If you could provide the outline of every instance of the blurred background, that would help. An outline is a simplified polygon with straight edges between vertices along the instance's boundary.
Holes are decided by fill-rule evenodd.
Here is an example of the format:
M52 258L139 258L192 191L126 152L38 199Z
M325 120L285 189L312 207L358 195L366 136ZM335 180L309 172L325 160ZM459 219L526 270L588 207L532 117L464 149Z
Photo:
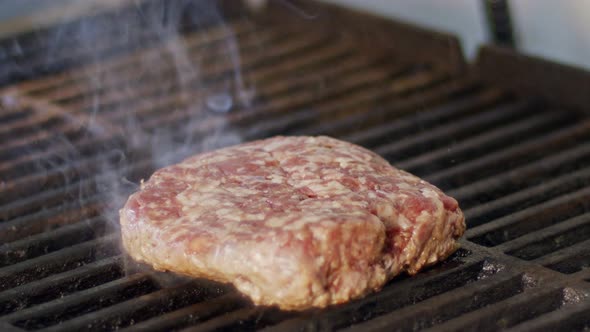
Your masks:
M475 55L478 45L493 40L488 26L489 20L486 16L487 8L506 2L510 14L515 45L521 52L540 56L564 63L590 68L590 0L567 0L563 1L545 0L510 0L506 1L466 0L418 0L414 1L398 0L330 0L330 2L338 3L384 15L401 19L428 27L450 32L460 37L466 55L471 58Z
M508 23L514 44L521 52L537 55L564 63L590 68L590 0L568 0L564 1L544 0L514 0L510 1L486 0L338 0L325 0L390 17L391 17L452 33L460 37L466 55L470 60L476 55L477 45L494 40L494 33L490 30L494 20L490 20L490 8L499 7L495 17L503 26ZM36 0L0 0L0 36L31 24L43 24L58 19L66 14L95 10L120 4L123 1L103 0L54 0L50 1ZM510 22L504 22L504 12L509 14Z

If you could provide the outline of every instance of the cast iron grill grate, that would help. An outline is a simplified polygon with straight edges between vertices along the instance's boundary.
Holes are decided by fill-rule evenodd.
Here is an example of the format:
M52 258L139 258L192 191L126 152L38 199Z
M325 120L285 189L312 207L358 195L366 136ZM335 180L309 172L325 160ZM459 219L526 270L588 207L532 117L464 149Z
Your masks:
M437 54L459 53L453 38L428 33L327 7L336 20L360 19L380 33L403 35L399 48L367 48L356 32L336 31L324 27L332 19L302 25L271 8L272 19L238 17L221 26L211 25L194 31L188 28L179 39L145 44L123 51L114 48L99 62L71 64L51 75L10 85L0 92L0 328L17 331L48 331L138 329L149 331L192 330L405 330L502 330L522 331L561 328L580 331L589 327L590 221L588 214L590 150L590 117L558 102L549 102L539 94L515 95L507 86L486 80L485 63L477 70L462 70L453 60L441 60ZM153 271L130 261L119 248L114 200L119 204L129 190L156 168L202 150L277 134L327 134L366 146L383 155L395 165L423 177L458 198L466 214L469 229L461 249L449 259L413 277L399 276L380 292L344 305L298 313L254 306L232 288L204 280L190 280ZM182 49L189 63L199 63L199 73L181 65L169 50ZM180 147L177 152L158 148L157 141ZM421 45L420 55L408 56L406 47ZM241 72L236 74L234 50L239 50ZM158 66L145 66L156 59Z

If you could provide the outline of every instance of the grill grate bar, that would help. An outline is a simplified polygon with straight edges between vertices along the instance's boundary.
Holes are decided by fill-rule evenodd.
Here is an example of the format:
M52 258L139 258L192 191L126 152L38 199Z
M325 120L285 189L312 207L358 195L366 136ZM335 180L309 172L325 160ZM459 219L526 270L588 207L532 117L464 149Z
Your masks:
M11 124L17 124L23 121L28 121L29 118L37 116L31 108L25 107L21 107L13 97L5 94L0 95L0 123L7 128L11 128ZM6 104L16 104L9 106Z
M203 301L224 294L227 290L222 288L200 287L196 281L192 283L166 288L106 307L97 311L85 314L45 329L43 331L77 330L84 329L89 326L93 329L108 330L118 329L129 325L134 322L149 318L199 301Z
M584 213L587 209L590 196L590 186L558 197L542 204L533 206L496 220L492 223L487 223L477 227L470 228L466 233L466 237L470 240L482 245L489 246L494 246L527 234L564 221L570 217L576 216Z
M67 185L81 180L106 169L108 164L114 164L121 156L121 151L110 151L102 155L91 156L90 158L81 159L49 171L34 174L6 182L3 190L10 196L0 199L0 209L3 209L5 204L11 203L20 199L22 195L27 195L42 188L54 188L60 185Z
M3 122L0 121L1 126L0 129L0 138L3 140L7 140L11 135L19 136L27 134L31 131L46 127L52 127L62 122L63 120L48 112L47 113L41 112L33 112L24 117L9 123Z
M492 263L481 261L454 267L432 276L426 274L418 275L411 280L399 281L394 280L377 293L369 297L355 301L346 306L330 308L320 315L316 316L312 314L284 321L277 325L269 328L268 331L295 331L303 329L307 326L314 326L321 330L332 330L352 324L356 322L371 319L375 317L428 299L457 289L480 279L484 279L496 273L499 268Z
M320 96L309 94L309 90L297 90L297 88L305 85L299 85L297 80L289 80L282 84L273 80L264 85L283 87L284 91L288 91L290 95L299 94L296 99L289 96L273 98L269 101L271 104L266 103L261 106L254 109L241 109L242 112L232 113L228 117L230 122L245 121L245 119L251 119L256 118L249 113L255 113L259 116L262 116L262 113L268 113L264 116L269 116L271 111L279 109L283 110L289 107L289 103L297 102L300 105L317 98ZM146 121L143 125L148 128L158 126L162 123L169 123L173 121L181 121L190 116L192 116L182 112L180 112L166 116L166 114L156 113L157 117ZM355 71L344 71L345 76L338 79L348 81L352 81L356 80ZM212 123L223 121L217 118L214 118L201 124L201 130L205 130L212 126ZM313 84L314 76L304 76L305 80L310 79L306 83ZM261 95L266 94L265 90L261 90ZM261 88L266 89L266 86ZM274 68L278 70L281 68ZM364 82L358 82L359 84Z
M498 250L507 251L512 253L521 249L526 246L532 245L537 243L541 244L545 243L546 245L557 246L557 248L552 248L554 251L561 248L558 246L567 245L572 245L577 243L575 239L563 240L552 239L553 237L562 236L562 233L575 231L582 226L587 226L590 222L590 213L584 213L584 214L571 218L567 220L541 230L533 233L529 233L513 240L501 244L496 247ZM577 234L581 239L588 238L587 230Z
M237 329L244 329L239 323L255 318L263 313L264 309L257 307L250 307L229 312L223 315L207 321L197 326L184 329L180 331L187 332L198 332L213 331Z
M97 217L89 220L62 227L50 232L45 232L22 239L22 240L0 245L0 267L14 264L74 245L94 239L99 234L104 233L106 221L101 217Z
M25 215L5 222L0 223L0 240L5 243L43 232L56 227L78 222L86 218L96 217L103 204L102 199L98 196L94 196L87 199L65 204L46 210L41 210L35 213L29 215Z
M129 166L112 170L104 174L59 188L51 191L31 196L24 206L18 206L23 209L30 209L29 213L5 222L0 222L0 240L8 242L16 240L45 231L50 228L76 223L82 218L90 218L105 210L105 205L110 201L103 195L112 196L110 187L97 192L97 185L103 183L112 184L124 175L132 181L136 181L150 173L154 169L150 158L139 160ZM49 208L43 204L51 200L44 201L46 194L55 195L52 199L60 200L67 199L67 193L72 188L83 191L86 186L93 188L86 193L87 197L74 196L74 203L64 204Z
M380 106L382 111L378 114L370 110L377 105L396 105L400 106L401 103L410 103L411 96L404 99L402 94L395 94L392 87L394 83L404 79L403 75L401 78L395 77L391 77L392 83L383 82L375 87L366 91L366 93L353 97L352 95L350 101L342 97L313 108L317 112L327 118L329 114L333 114L336 119L330 118L330 121L319 121L311 125L298 128L294 133L299 134L313 135L326 134L337 135L337 131L343 129L342 120L348 121L349 117L357 118L356 125L368 123L375 116L388 114L393 115L394 113L386 111L384 106ZM442 79L438 73L434 72L430 74L431 79L430 83L438 81ZM425 73L409 73L409 75L423 76ZM348 129L355 130L354 126ZM342 115L346 113L346 118Z
M389 74L387 71L382 70L380 71L364 71L357 74L349 80L342 80L336 87L332 86L324 91L324 95L320 96L308 90L299 91L288 95L284 97L274 98L270 101L261 107L241 113L233 113L229 119L230 123L237 121L244 121L254 119L262 115L267 116L272 116L271 113L280 110L286 112L294 109L307 107L310 103L318 102L322 104L341 97L348 92L355 93L347 98L356 98L360 93L362 96L365 89L374 87ZM224 124L224 120L220 118L212 118L211 121L198 122L190 131L208 132L216 126ZM178 120L171 116L165 117L163 116L146 122L144 126L148 128L160 126ZM317 111L320 105L313 108ZM370 92L374 97L375 92Z
M35 194L26 197L26 198L6 204L0 205L0 215L3 221L7 221L13 218L16 218L24 216L28 214L37 212L42 208L46 208L53 207L60 204L63 204L64 200L79 199L81 195L91 194L96 192L96 184L94 179L90 179L72 183L66 183L56 189L42 190ZM37 192L35 190L30 191Z
M47 160L52 162L51 167L61 166L68 161L77 158L87 157L99 153L100 147L120 147L125 145L119 144L112 138L98 138L88 135L75 142L76 150L73 152L71 144L53 144L45 149L41 150L29 151L35 153L20 154L7 161L0 162L0 172L9 176L15 176L29 173L37 171L37 166L40 160Z
M86 16L73 23L61 23L48 29L35 30L10 40L5 40L3 45L7 50L2 57L13 61L20 66L3 73L2 83L22 80L55 73L99 59L104 60L156 44L160 44L165 40L169 39L178 32L186 33L197 28L209 28L215 23L222 23L211 17L207 17L207 23L200 19L198 23L186 17L177 17L183 21L171 22L160 17L156 18L155 13L152 9L134 8L123 15L99 14L100 18ZM161 3L158 11L164 8ZM162 22L168 29L163 29Z
M184 329L181 331L190 332L194 332L228 330L242 330L259 329L271 324L275 323L282 318L289 314L279 312L274 308L252 307L237 310L207 321L197 326Z
M82 90L76 84L63 92L56 98L51 100L72 110L90 110L98 100L99 105L105 104L110 105L119 102L125 102L125 98L137 94L147 96L174 88L189 82L182 82L184 73L179 72L184 71L191 76L192 67L180 68L174 64L175 58L169 59L165 56L174 49L178 52L191 52L191 46L178 41L178 42L163 50L160 61L163 65L153 68L145 68L145 59L138 59L136 63L130 64L128 72L106 72L96 84L100 84L99 88L89 86ZM190 78L195 82L199 79L205 79L215 74L223 73L228 65L224 63L231 60L232 48L223 43L206 45L206 51L191 58L193 63L202 63L202 76ZM269 33L258 33L241 40L239 45L240 53L249 54L264 42L274 39L279 39L284 35ZM158 78L162 84L138 84L138 82L148 82ZM220 67L217 71L211 70ZM184 66L190 66L186 62Z
M50 77L42 79L28 81L18 84L19 90L26 92L34 96L53 93L63 87L65 88L72 85L77 85L84 84L87 78L84 72L85 68L75 68L55 74ZM99 68L92 70L98 70L97 74L114 70L118 71L125 68L129 68L132 63L143 56L149 57L160 52L162 45L154 46L134 51L125 56L113 58L102 62ZM254 27L251 22L245 21L227 22L228 27L224 26L217 28L214 27L207 30L207 35L199 39L200 35L194 34L187 38L188 43L193 42L197 44L205 42L208 40L216 40L221 39L228 34L229 30L232 30L238 35L252 31Z
M244 141L247 141L261 138L266 136L282 134L290 129L295 128L303 124L310 123L315 120L317 120L317 115L312 113L307 110L297 110L275 120L271 119L260 123L249 126L242 131L240 135Z
M29 146L33 147L38 146L42 148L48 145L50 140L60 137L66 137L75 141L77 136L83 133L78 123L65 123L57 130L61 130L59 135L56 131L50 131L43 129L34 132L27 135L20 136L4 142L0 145L0 162L1 162L7 159L11 159L10 155L17 153L21 150L27 151Z
M464 135L473 135L489 128L493 128L506 122L515 121L527 115L526 109L527 103L518 103L505 105L485 111L476 115L465 117L463 119L443 125L415 135L380 146L374 148L375 152L392 160L406 159L407 157L419 152L418 148L425 145L429 147L434 146L436 142L445 143L447 138L451 137L459 139L464 138Z
M384 95L377 91L378 87L372 85L367 87L366 94L354 95L350 95L350 97L341 97L334 99L337 102L333 104L327 103L323 103L312 108L312 112L307 109L301 110L297 109L285 115L282 115L275 120L270 119L259 125L253 124L248 126L248 130L253 134L246 133L246 138L256 138L264 136L269 136L272 132L280 129L283 134L293 131L299 132L304 131L307 126L312 126L317 122L323 123L325 118L329 115L338 116L337 114L332 114L344 110L357 112L359 107L369 106L377 99L387 95L387 91ZM310 113L303 119L300 113ZM291 123L289 123L289 119L295 117ZM396 99L396 96L391 97Z
M365 71L370 71L374 73L378 70L379 66L384 66L384 58L380 57L358 57L351 53L347 54L334 52L339 58L339 60L333 60L333 67L326 67L328 59L316 59L319 60L299 68L294 72L307 72L296 77L286 79L280 74L287 75L294 75L289 70L282 73L276 71L282 68L275 66L269 67L249 73L245 72L246 80L250 77L253 85L256 89L257 97L261 107L266 109L270 108L266 103L273 102L275 98L284 98L291 94L296 93L309 92L310 87L325 85L325 81L332 80L337 81L351 79ZM390 71L390 75L393 75L402 68L388 65L384 71ZM335 51L344 51L347 47L336 45ZM311 60L315 59L306 56L301 59ZM331 47L326 50L333 49Z
M453 118L473 110L484 107L497 102L501 97L500 93L494 90L484 90L483 92L479 92L461 99L444 104L417 114L408 115L391 123L373 127L371 130L356 132L343 138L348 141L368 147L373 147L385 137L392 133L406 133L412 129L419 125L430 125L436 123L443 123Z
M576 306L572 306L551 312L529 321L524 324L516 325L505 332L545 331L584 331L590 329L590 315L587 314L590 312L590 301Z
M76 76L70 78L68 82L57 84L58 90L53 85L52 90L33 91L33 96L41 96L46 99L58 103L77 98L87 94L104 93L105 89L111 90L116 87L124 86L141 80L141 75L147 74L137 70L137 64L141 65L145 61L166 60L165 56L175 48L188 52L194 52L207 48L209 58L215 58L214 55L222 56L220 48L224 46L224 42L231 42L231 32L223 31L217 35L213 35L210 39L202 38L202 34L194 34L183 38L170 41L149 50L143 50L135 54L100 63L100 66L89 66L76 70ZM275 37L276 33L265 31L257 33L253 28L241 32L250 34L245 36L246 44L252 46L252 42L260 42ZM149 68L163 76L170 76L175 69L173 64L166 61L161 61L159 68ZM96 84L91 84L88 79L89 74L100 78L100 87L97 88ZM117 75L111 75L114 71ZM240 42L245 40L240 38Z
M537 133L544 132L554 126L562 124L570 119L566 116L558 113L546 112L538 115L532 119L525 118L521 120L517 120L510 124L491 130L486 129L483 133L455 143L453 141L452 150L447 145L409 159L398 162L396 166L415 174L422 174L427 172L432 169L438 169L451 166L477 156L480 151L492 151L503 147L512 142L516 141L520 138L533 136Z
M473 206L473 202L469 198L475 198L479 202L481 193L488 192L488 193L495 192L503 188L524 187L532 179L544 177L550 177L556 172L555 170L566 165L578 164L590 155L590 144L582 143L577 146L570 148L558 153L547 156L529 164L513 168L492 178L486 178L472 183L466 186L451 190L447 193L468 206Z
M507 163L516 166L514 162L518 160L518 156L527 156L528 160L536 153L549 151L560 148L565 144L578 141L582 137L586 135L590 126L590 121L585 121L580 124L566 127L534 139L527 140L522 143L494 153L489 154L475 160L451 167L427 176L427 180L434 183L442 183L449 184L445 187L456 187L474 182L475 179L480 179L483 174L489 174L483 170L497 170L491 165L502 165L502 171ZM499 177L495 177L496 182Z
M245 81L251 82L256 89L257 96L262 102L270 100L277 95L291 93L296 89L305 89L311 86L322 84L326 81L338 80L342 76L365 70L366 67L387 66L385 58L377 56L373 57L356 54L350 50L350 45L342 42L334 44L328 44L311 52L290 61L279 62L275 65L257 68L253 71L244 72ZM295 75L295 74L305 72L305 75ZM286 80L285 75L293 76Z
M549 181L516 192L471 208L469 208L464 211L471 224L478 225L517 211L547 200L590 185L590 169L585 168L581 170L559 176Z
M150 331L168 331L181 328L213 318L224 313L235 311L241 309L249 303L244 297L237 293L229 293L210 300L204 301L178 310L149 319L133 325L128 328L120 330L125 331L140 330L145 332Z
M454 94L459 94L473 87L474 82L469 79L449 82L425 91L419 95L396 101L392 105L384 107L380 106L371 110L368 114L354 113L342 119L333 119L329 124L321 124L312 128L306 128L302 133L313 135L321 134L336 135L342 134L347 137L343 137L348 140L347 136L354 134L363 130L379 130L379 125L386 123L394 119L421 108L430 107L442 102L447 101L452 98Z
M166 80L157 84L142 85L134 87L131 95L128 91L116 90L109 94L101 97L99 106L92 104L92 100L88 105L74 104L68 104L69 109L82 110L80 109L93 110L99 108L101 112L105 112L128 107L133 107L133 102L142 98L153 99L164 93L169 93L171 90L180 88L180 84L179 80L175 79L170 81ZM267 65L284 57L288 57L300 52L317 47L327 42L326 37L319 35L312 38L304 38L298 37L291 40L287 38L280 47L274 47L266 52L249 53L240 59L243 71L252 68L263 65ZM221 62L203 67L198 76L191 77L181 83L183 88L192 88L196 90L200 89L204 84L211 84L214 80L223 78L224 73L233 75L234 65L230 60L226 62Z
M75 268L101 258L105 258L117 254L117 237L113 235L109 235L105 237L72 246L41 256L1 268L0 269L0 290L4 290L28 283L45 277L54 274Z
M464 315L426 330L423 332L468 330L489 331L495 331L507 328L529 320L544 313L553 312L563 307L565 298L564 289L555 289L555 287L547 287L543 288L534 288L495 304Z
M425 329L462 315L499 302L523 292L525 288L522 275L514 276L505 272L463 287L454 291L450 294L431 298L410 307L403 308L375 318L369 321L355 325L343 330L348 331L401 331Z
M131 40L127 38L108 38L97 43L89 44L85 44L84 39L76 38L71 38L76 42L59 45L68 52L57 52L51 55L50 50L46 50L32 54L28 54L26 59L13 59L18 62L23 61L27 67L27 71L23 74L17 73L12 78L9 72L8 76L8 80L17 80L58 71L64 68L83 64L89 61L97 59L97 54L102 59L115 55L122 52L147 46L151 44L159 42L152 32L141 32ZM48 61L48 51L51 56L51 61ZM55 38L55 36L45 36L48 38ZM7 76L3 76L3 84ZM75 31L68 32L75 34Z
M312 75L303 75L295 79L278 81L277 80L290 71L301 70L308 66L322 74L340 73L340 71L347 72L350 66L353 71L357 65L359 71L361 66L369 65L369 59L355 57L328 70L325 67L321 68L315 68L316 66L333 57L342 57L346 55L348 49L345 44L338 43L337 45L330 44L320 47L318 52L311 52L311 55L303 55L298 57L296 61L288 61L289 58L281 59L273 63L265 64L254 71L244 71L242 74L246 82L252 81L255 82L258 90L257 95L261 97L270 97L270 93L274 89L274 93L285 91L290 91L294 88L312 83L316 78ZM166 107L171 108L182 106L190 102L184 96L187 91L179 91L181 92L153 100L139 100L135 103L135 107L131 109L135 116L140 116L144 113L150 112L160 115L160 112L156 112ZM114 120L120 119L127 114L118 112L105 114L109 119ZM191 96L191 99L201 100L207 98L207 92L199 91L195 92L196 96ZM215 88L222 88L222 82L212 87L210 84L208 90L215 90Z
M122 260L122 256L115 256L96 261L68 271L54 275L0 292L0 316L47 302L62 297L107 283L123 277L125 272L121 269Z
M21 329L13 326L8 323L0 321L0 330L4 332L22 332L25 331Z
M590 240L586 240L546 255L534 260L534 262L565 274L571 274L590 268Z
M28 328L32 327L39 328L50 326L58 323L70 317L74 317L78 314L89 312L135 297L143 295L158 290L158 286L150 278L147 274L135 274L130 276L115 280L90 289L84 290L75 294L64 297L7 315L3 319L12 323L17 326Z
M64 199L87 200L105 191L105 189L99 189L99 184L104 184L111 185L117 181L114 177L123 175L132 176L139 174L148 174L152 169L151 160L146 156L138 159L129 166L108 165L92 164L96 169L96 175L92 177L86 177L74 176L62 182L56 181L55 185L58 187L41 191L37 194L28 194L26 198L22 199L6 204L0 206L0 217L5 220L19 216L24 216L28 213L37 212L39 208L47 208L52 207L58 204L63 204ZM35 182L31 182L29 187L23 186L19 188L21 190L29 188L34 188L29 190L35 192ZM47 183L41 182L42 186L47 186ZM38 179L43 180L40 174Z

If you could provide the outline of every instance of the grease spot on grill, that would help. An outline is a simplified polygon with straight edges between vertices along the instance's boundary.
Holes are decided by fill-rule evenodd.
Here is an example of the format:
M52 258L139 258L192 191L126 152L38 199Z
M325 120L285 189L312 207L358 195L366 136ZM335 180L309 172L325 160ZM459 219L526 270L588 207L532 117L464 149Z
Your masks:
M216 94L208 97L206 101L207 107L212 111L218 113L225 113L231 110L233 103L233 99L229 94L225 93L219 93L221 94Z

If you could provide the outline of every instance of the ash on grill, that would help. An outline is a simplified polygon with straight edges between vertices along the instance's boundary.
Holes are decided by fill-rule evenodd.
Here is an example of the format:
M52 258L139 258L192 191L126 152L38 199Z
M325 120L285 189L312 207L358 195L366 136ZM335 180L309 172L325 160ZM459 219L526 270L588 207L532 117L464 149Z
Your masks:
M183 34L173 39L145 28L144 14L167 6L157 2L66 24L73 30L83 23L101 25L108 36L118 36L116 18L137 15L127 31L135 42L129 45L114 37L114 42L97 45L92 51L73 42L46 62L39 59L49 46L40 40L56 31L50 29L17 37L0 44L4 50L17 40L22 50L18 59L26 70L1 70L0 152L0 329L9 331L38 330L49 331L135 329L152 331L236 329L245 330L432 330L582 330L590 327L590 254L590 118L583 111L590 103L590 98L577 88L590 85L590 74L494 48L484 47L475 66L465 67L456 38L324 5L303 1L301 11L310 15L297 15L278 1L252 15L230 1L219 3L226 24L220 26L218 16L198 23L180 14ZM112 192L125 195L156 168L201 150L279 134L326 134L371 148L395 164L437 185L461 202L470 228L460 250L447 261L413 277L397 277L380 292L348 304L299 313L254 306L229 286L157 273L130 261L120 250L118 231L110 220L117 207ZM141 71L147 59L159 59L157 67ZM197 74L177 64L199 63ZM173 59L174 48L184 49L184 60ZM154 145L165 141L178 148L163 154L171 145Z

